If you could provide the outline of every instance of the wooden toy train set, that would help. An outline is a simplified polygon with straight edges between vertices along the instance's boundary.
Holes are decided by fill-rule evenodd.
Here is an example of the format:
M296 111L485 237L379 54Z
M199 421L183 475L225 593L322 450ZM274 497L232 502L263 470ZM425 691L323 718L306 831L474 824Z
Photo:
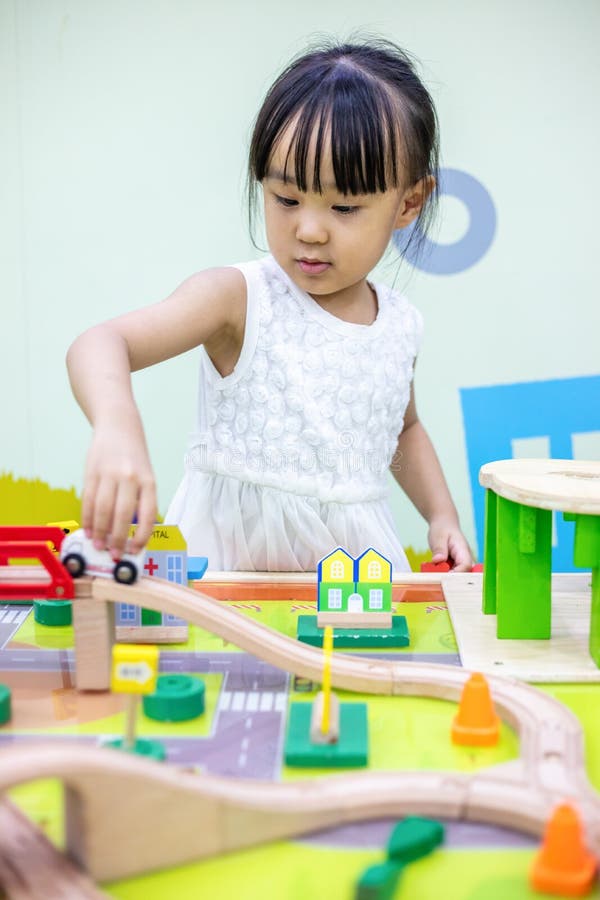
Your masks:
M78 896L101 896L92 881L109 881L345 823L383 817L415 815L495 823L541 836L555 815L566 817L569 840L582 828L571 871L562 878L538 872L537 886L579 894L593 883L600 852L600 797L586 778L582 727L574 714L551 696L520 680L496 674L481 676L455 666L406 662L333 652L333 632L357 624L347 620L338 629L335 608L349 614L353 596L369 596L384 616L391 611L391 576L372 554L363 561L372 575L371 595L363 595L359 580L341 570L349 588L329 585L327 614L319 623L323 648L281 634L202 592L154 577L141 577L131 585L92 575L63 579L46 541L55 540L59 550L63 537L44 532L37 542L23 530L19 556L42 560L51 574L31 576L31 567L3 567L0 592L5 597L42 596L64 602L71 596L75 646L75 682L78 691L108 691L111 681L112 653L116 638L114 606L122 604L177 618L217 636L281 670L324 686L303 729L310 730L309 746L327 750L340 744L345 715L331 689L370 694L431 697L461 703L452 739L466 744L494 740L499 718L519 735L519 758L473 773L426 771L370 771L282 784L223 778L75 742L34 741L0 748L0 793L33 779L58 778L64 783L65 858L50 846L6 798L0 806L0 882L8 896L37 897L52 878L78 884ZM551 583L547 511L560 508L576 519L575 560L592 569L590 650L593 665L599 666L600 465L539 460L495 464L482 470L482 481L489 490L485 573L402 575L405 586L440 581L443 592L483 596L484 613L497 613L498 636L518 630L520 619L528 619L526 638L550 638ZM468 697L483 692L484 721L469 724ZM6 564L14 549L0 531L0 565ZM587 576L582 574L577 582L579 592L587 595ZM514 616L518 603L533 614Z

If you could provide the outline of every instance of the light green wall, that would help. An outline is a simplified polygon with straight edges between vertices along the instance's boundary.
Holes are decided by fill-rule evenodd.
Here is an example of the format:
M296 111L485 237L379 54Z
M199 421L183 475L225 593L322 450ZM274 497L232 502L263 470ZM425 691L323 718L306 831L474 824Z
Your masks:
M63 359L71 338L89 324L162 297L195 269L255 256L247 232L242 189L249 128L263 93L280 67L318 31L344 36L357 29L381 32L410 49L419 58L441 115L444 165L467 170L487 186L498 210L498 235L487 256L468 272L445 278L404 269L397 279L425 314L427 334L418 368L417 393L420 412L436 444L470 536L474 533L457 387L597 373L599 253L597 247L596 199L600 196L598 107L600 7L596 0L476 2L313 0L294 5L268 0L216 4L178 0L0 0L0 292L2 315L2 445L0 468L61 486L80 485L89 432L68 391ZM136 376L136 391L146 424L164 510L179 478L186 435L193 421L196 373L194 353ZM463 207L448 199L439 240L454 241L466 225ZM397 501L405 542L425 547L424 527L417 516ZM386 267L383 277L393 280L397 269Z

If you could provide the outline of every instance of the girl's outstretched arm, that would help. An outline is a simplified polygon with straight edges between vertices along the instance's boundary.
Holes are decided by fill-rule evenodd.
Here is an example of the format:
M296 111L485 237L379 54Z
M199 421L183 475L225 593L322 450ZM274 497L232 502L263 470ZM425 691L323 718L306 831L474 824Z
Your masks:
M93 427L93 437L86 464L83 493L82 526L100 549L108 547L116 558L123 554L132 517L137 514L138 526L131 550L139 550L146 544L156 520L156 488L142 424L132 391L131 373L204 344L218 370L225 374L235 366L243 338L245 319L246 291L243 275L234 267L203 271L188 279L163 301L91 328L76 339L67 353L67 365L74 395Z
M460 528L458 515L447 485L440 463L432 443L417 414L413 387L411 385L411 396L406 412L403 430L399 437L397 448L390 469L394 477L417 509L429 524L428 540L433 556L433 562L448 561L456 571L470 571L473 561L469 546Z

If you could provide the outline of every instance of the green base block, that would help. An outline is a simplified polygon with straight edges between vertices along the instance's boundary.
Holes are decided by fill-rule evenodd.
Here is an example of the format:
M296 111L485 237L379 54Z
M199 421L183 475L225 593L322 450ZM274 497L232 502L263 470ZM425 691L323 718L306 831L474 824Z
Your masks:
M156 691L151 694L144 695L142 701L144 714L155 721L171 722L186 721L200 716L204 711L205 686L203 681L191 675L162 675L158 677Z
M2 725L9 721L11 717L11 691L9 687L3 684L0 684L0 725Z
M379 648L407 647L410 641L408 627L405 616L400 615L392 616L392 625L391 629L367 628L363 629L334 627L333 634L333 643L335 648L352 648L357 649L362 647ZM299 615L297 625L297 640L313 646L322 647L324 629L317 626L317 615Z
M34 603L34 617L36 622L48 626L67 626L72 624L72 605L71 601L62 601L36 600Z
M404 864L412 862L428 854L442 843L444 839L444 826L439 822L435 820L412 816L404 819L397 823L393 829L387 844L388 859Z
M312 703L291 703L285 746L285 762L287 766L308 767L359 767L366 766L368 761L367 705L363 703L340 703L340 738L336 744L312 744L310 738L310 724L312 709Z
M136 740L135 745L132 749L125 751L152 758L158 761L163 761L166 757L166 751L164 745L157 741L140 738ZM120 750L123 750L123 738L118 738L102 743L105 746Z
M355 900L392 900L402 871L403 866L390 861L372 865L363 872L356 886Z

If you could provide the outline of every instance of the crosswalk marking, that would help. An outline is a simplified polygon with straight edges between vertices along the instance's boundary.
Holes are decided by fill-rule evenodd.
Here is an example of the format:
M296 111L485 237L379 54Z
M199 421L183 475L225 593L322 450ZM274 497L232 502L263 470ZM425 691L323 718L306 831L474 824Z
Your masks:
M23 608L21 607L15 608L8 606L0 608L0 624L21 624L30 612L30 607Z
M270 711L273 705L273 701L274 697L272 692L263 692L260 697L260 701L259 706L260 711Z
M260 695L255 691L253 691L248 694L247 699L245 710L255 712L259 707L259 699Z
M244 691L234 691L233 696L231 707L232 711L242 711L244 708L244 703L246 695Z
M246 712L251 713L276 711L285 712L288 700L286 692L275 692L267 691L263 692L251 691L222 691L219 702L219 709L223 711Z
M232 694L231 696L231 692L223 691L220 696L220 701L219 705L221 710L228 710L230 707Z

